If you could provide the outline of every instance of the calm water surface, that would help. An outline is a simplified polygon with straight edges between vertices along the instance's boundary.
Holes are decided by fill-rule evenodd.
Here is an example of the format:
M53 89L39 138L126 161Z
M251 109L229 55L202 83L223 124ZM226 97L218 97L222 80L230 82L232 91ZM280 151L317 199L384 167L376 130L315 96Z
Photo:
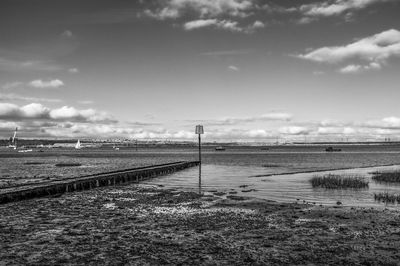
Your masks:
M327 153L324 146L312 146L308 147L294 146L279 146L271 147L266 151L259 148L247 147L229 148L222 152L217 152L210 148L204 148L201 181L201 191L208 191L237 192L237 195L244 195L286 202L292 202L298 199L323 204L335 204L338 200L347 205L383 206L373 201L373 193L383 191L400 193L400 186L392 185L378 184L371 180L368 190L339 190L330 191L323 189L313 189L308 180L317 173L310 172L327 170L317 174L333 173L360 174L369 179L371 171L400 169L400 145L376 145L374 146L342 146L342 152ZM142 149L138 150L121 148L120 151L101 149L65 150L51 149L41 153L37 152L22 154L0 149L0 186L5 187L21 183L38 182L68 177L170 162L197 159L197 150L192 148L180 149ZM160 177L146 183L189 190L199 190L199 168L192 168L167 176ZM80 167L55 167L56 163L81 163Z
M229 166L206 164L201 168L201 182L199 187L199 168L192 168L166 176L153 179L145 182L146 184L157 185L161 185L167 188L176 188L190 191L215 192L235 193L235 195L248 196L284 202L305 201L318 204L335 205L337 201L349 206L385 206L385 204L374 201L374 193L383 192L400 193L400 184L384 184L374 182L371 178L371 172L377 171L400 170L400 165L381 167L355 168L344 170L338 170L318 172L261 176L265 173L265 169L261 167L239 166ZM316 189L312 187L309 181L314 175L323 175L329 173L350 175L355 174L364 176L369 182L369 188L365 189L361 189L329 190L320 188ZM398 205L389 205L395 207Z

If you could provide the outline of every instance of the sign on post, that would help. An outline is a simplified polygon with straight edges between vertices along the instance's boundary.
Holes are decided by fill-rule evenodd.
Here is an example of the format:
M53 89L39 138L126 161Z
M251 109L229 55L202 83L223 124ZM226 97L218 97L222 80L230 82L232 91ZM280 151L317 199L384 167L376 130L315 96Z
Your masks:
M204 134L203 126L201 125L196 125L195 133L198 134Z

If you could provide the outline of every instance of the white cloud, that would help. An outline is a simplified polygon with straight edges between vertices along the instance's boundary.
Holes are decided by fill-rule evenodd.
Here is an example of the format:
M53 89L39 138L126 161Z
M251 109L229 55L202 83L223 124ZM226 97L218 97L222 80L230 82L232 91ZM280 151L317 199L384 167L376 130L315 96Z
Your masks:
M318 123L319 126L326 127L345 127L343 126L351 125L352 123L335 120L329 119L324 119Z
M208 27L212 25L216 25L218 21L215 19L207 19L205 20L201 19L199 20L191 21L184 24L184 26L183 26L185 30L191 30L206 27Z
M313 74L317 76L323 75L326 73L322 71L313 71Z
M320 134L324 135L339 134L344 134L344 128L336 127L320 127L317 129L317 133Z
M89 105L94 103L94 101L90 100L81 100L77 102L80 104Z
M7 118L17 114L19 112L19 108L17 105L9 103L0 103L0 118Z
M262 22L257 20L257 21L254 22L251 26L251 28L255 29L264 28L266 26L265 23Z
M69 67L68 72L73 73L79 73L79 69L77 68L70 68Z
M341 69L340 70L341 73L356 73L360 72L363 68L363 66L359 65L349 65Z
M239 27L238 22L227 20L208 19L206 20L201 19L199 20L191 21L186 23L183 25L184 29L189 31L192 30L206 27L210 27L213 26L214 28L233 31L234 32L240 32L246 30L240 26Z
M47 117L47 116L50 111L50 109L40 104L36 103L33 103L26 105L19 108L19 109L21 112L22 117L27 118L43 118Z
M275 120L286 121L290 121L293 117L293 115L288 113L278 112L272 112L270 113L264 114L260 117L264 120Z
M322 18L331 17L338 17L343 18L346 22L350 22L354 21L354 14L358 11L365 9L375 4L380 4L388 2L395 2L399 0L322 0L320 1L315 1L311 3L307 4L303 4L298 6L294 6L286 8L284 7L273 5L266 5L265 9L270 12L284 14L284 13L297 14L301 17L293 20L298 24L308 24L317 21Z
M18 124L14 122L9 121L3 122L0 121L0 130L7 130L8 133L9 131L11 135L10 129L14 129L14 128L18 127Z
M340 69L339 72L342 73L347 74L358 73L369 70L379 70L381 69L381 65L380 64L375 62L372 62L368 65L349 65Z
M145 12L146 15L162 20L171 18L175 19L183 16L188 13L195 13L201 18L214 18L223 15L227 15L235 17L245 17L249 15L248 12L255 8L256 8L255 1L249 0L167 0L159 2L159 6L153 10L148 9Z
M302 25L311 23L317 20L315 19L317 18L309 17L303 17L299 19L296 22L296 24L298 24Z
M392 117L388 117L376 120L370 120L363 122L344 122L328 120L323 121L319 123L319 126L312 130L310 134L317 136L328 136L345 137L352 136L354 140L360 140L365 139L374 140L378 140L384 135L390 135L400 137L400 117L390 116Z
M64 120L73 117L78 117L80 116L80 112L76 109L74 107L64 106L63 107L56 109L52 110L50 113L50 117L54 119L62 119Z
M144 14L150 17L160 20L171 19L175 19L181 16L179 9L174 8L166 6L155 11L148 9L144 11Z
M391 29L356 41L347 45L341 46L334 46L318 48L307 53L298 55L297 57L312 61L334 64L346 61L356 60L366 62L362 65L358 64L351 64L341 69L341 73L351 73L358 72L362 70L380 69L382 65L386 64L389 58L400 56L400 31L393 29Z
M299 126L287 126L285 127L281 127L279 130L280 133L288 135L306 135L310 133L310 129L309 129L305 127Z
M195 133L183 130L181 130L179 131L174 133L170 135L170 138L179 139L194 139L196 135L195 134Z
M357 131L353 128L349 127L345 127L343 130L343 134L348 135L352 135L356 134Z
M365 127L371 128L390 129L400 129L400 119L399 117L391 116L390 117L386 117L380 120L371 120L361 124L360 126Z
M44 81L40 79L38 80L34 80L29 83L30 86L37 88L58 88L65 85L64 84L62 80L57 79L46 81Z
M0 120L5 120L20 121L28 119L43 119L57 121L72 121L90 123L95 123L99 122L104 123L115 123L116 121L112 116L105 112L101 112L93 109L88 109L80 110L73 107L65 106L59 108L51 109L42 105L38 103L32 103L21 107L15 104L7 103L0 103Z
M66 38L72 38L74 36L72 32L69 30L65 30L61 35L61 37Z
M219 23L217 25L218 28L232 31L236 31L239 32L245 30L239 26L238 27L238 22L229 20L221 20L223 21L219 21Z
M299 55L300 58L318 62L337 63L347 59L358 58L369 61L377 61L386 59L392 56L400 54L400 31L393 29L391 29L357 41L348 45L342 46L323 47L312 51L306 54Z
M207 129L205 132L204 138L208 140L212 140L233 141L231 140L240 141L264 140L267 139L275 139L276 133L271 132L264 129L237 129L221 128L216 129Z
M367 7L376 3L387 2L391 0L336 0L332 1L322 1L310 4L301 5L298 9L301 13L307 16L315 17L323 17L336 16L351 11L363 9Z
M282 121L287 122L291 120L293 116L292 114L281 112L271 112L259 116L247 117L229 117L221 119L209 120L200 121L210 125L232 125L244 123L251 123L261 121Z
M173 140L197 140L193 130L177 129L173 130L157 127L160 125L145 125L141 123L122 124L118 123L111 123L104 119L97 121L93 117L98 116L98 112L91 109L81 110L66 106L56 109L52 109L39 104L32 103L21 107L14 104L0 104L0 134L10 133L10 128L17 126L26 132L30 131L30 136L71 137L83 136L88 137L97 137L101 138L120 137L144 139ZM266 129L257 127L250 128L236 127L215 127L207 126L204 139L208 141L266 141L273 142L278 138L288 141L302 141L306 134L308 140L321 141L337 141L349 137L353 140L378 140L389 136L393 138L400 137L400 117L393 116L377 120L373 120L362 123L352 123L330 120L325 120L321 122L309 122L290 124L284 127L270 127Z
M237 72L241 70L236 66L232 65L231 65L228 67L229 70Z
M100 112L93 109L91 109L79 110L73 107L67 106L63 106L63 107L56 109L50 110L49 115L51 119L60 120L71 120L91 122L115 122L115 120L109 115L105 112Z
M208 27L212 27L216 29L225 30L236 32L250 33L266 26L263 22L257 20L250 24L246 25L241 25L240 21L247 17L254 16L255 11L262 10L254 0L168 0L156 2L153 9L146 9L143 13L149 17L161 20L172 19L176 20L179 18L185 20L190 16L194 20L183 22L182 27L188 31Z
M386 126L400 128L400 118L396 117L385 117L387 118L383 118L382 120L385 124Z
M20 107L14 104L8 103L0 103L0 119L9 120L7 119L14 120L25 118L36 118L38 119L47 117L49 110L40 104L33 103Z
M265 130L261 129L256 129L254 130L250 130L246 132L245 136L251 138L264 138L269 137L272 135Z
M107 138L114 137L130 137L136 132L132 129L113 125L105 124L93 124L71 123L60 123L56 125L58 126L42 127L42 131L47 135L54 137L83 137Z
M0 93L0 101L12 101L17 100L21 101L34 102L61 102L61 100L60 99L44 98L40 98L27 96L23 96L18 94L10 93Z
M2 57L0 57L0 70L13 71L28 71L32 70L39 71L58 71L63 69L64 68L50 61L28 60L18 60Z

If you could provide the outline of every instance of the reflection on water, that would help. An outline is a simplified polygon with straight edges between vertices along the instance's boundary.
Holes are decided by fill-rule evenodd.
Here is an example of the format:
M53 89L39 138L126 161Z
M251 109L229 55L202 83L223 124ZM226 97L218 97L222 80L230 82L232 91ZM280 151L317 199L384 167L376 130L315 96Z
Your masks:
M147 183L161 184L170 187L180 188L203 192L216 190L230 194L247 195L279 201L293 202L298 199L316 203L333 204L340 201L348 205L382 206L381 202L375 204L373 194L377 192L389 192L400 193L400 187L395 185L378 184L371 180L369 190L335 190L313 189L308 181L315 173L297 173L299 172L351 168L352 170L329 171L340 173L356 173L370 177L369 173L377 168L359 168L383 165L400 165L400 145L347 145L338 147L343 152L333 153L324 152L325 146L271 146L268 151L261 151L259 147L229 147L225 152L216 152L211 148L203 150L202 162L202 168L194 168L152 180ZM40 153L35 152L24 154L0 149L0 188L24 183L41 182L75 176L171 162L197 160L198 156L197 149L161 149L155 148L144 150L126 149L122 148L118 151L103 149L94 149L72 150L50 149ZM81 163L80 167L55 167L59 163ZM398 166L378 168L379 169L397 169Z
M199 170L198 178L198 182L199 194L203 193L202 192L201 185L202 185L201 180L201 172L202 166L201 168L201 163L200 163L198 168Z
M289 174L255 177L265 173L265 169L261 167L230 166L207 164L203 164L202 169L198 168L189 169L166 176L159 177L145 182L147 184L162 185L168 188L175 188L189 190L197 190L197 186L200 192L219 191L227 194L234 194L261 198L284 202L306 201L317 204L335 205L339 201L348 206L384 206L384 203L374 202L374 194L379 192L400 193L400 185L374 182L371 178L371 172L376 171L395 170L400 169L400 165L396 166L373 167L369 168L360 168L314 173L305 173ZM365 189L355 189L329 190L322 188L313 188L309 180L316 174L327 174L325 173L344 174L355 174L364 176L369 179L369 188Z

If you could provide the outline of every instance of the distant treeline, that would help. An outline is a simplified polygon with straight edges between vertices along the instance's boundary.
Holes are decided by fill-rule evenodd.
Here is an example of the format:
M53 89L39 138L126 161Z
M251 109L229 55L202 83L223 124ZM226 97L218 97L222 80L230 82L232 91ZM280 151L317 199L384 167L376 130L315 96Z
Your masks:
M136 143L132 142L119 143L113 142L95 142L88 140L81 140L80 142L83 144L87 143L94 144L99 144L105 147L111 146L126 147L189 147L196 146L196 143L154 143L140 142L140 141ZM21 139L17 138L16 140L17 146L21 147L22 146L36 146L41 145L45 146L63 143L63 144L68 143L75 144L77 140L75 139L60 139L56 140L38 139ZM12 138L8 139L0 139L0 146L6 146L12 144Z

